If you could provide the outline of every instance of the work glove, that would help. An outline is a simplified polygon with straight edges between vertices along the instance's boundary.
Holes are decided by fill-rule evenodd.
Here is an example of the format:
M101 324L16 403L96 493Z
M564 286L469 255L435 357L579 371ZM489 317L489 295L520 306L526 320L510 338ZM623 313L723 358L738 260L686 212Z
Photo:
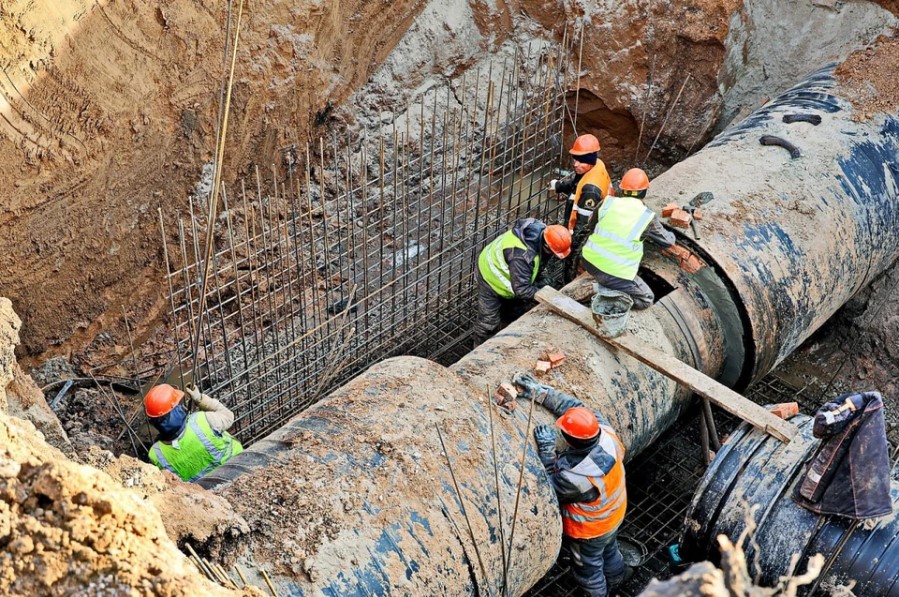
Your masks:
M201 401L203 396L200 390L196 386L191 384L192 385L186 385L184 389L189 398L193 403L198 405Z
M512 383L519 392L519 398L531 400L542 406L550 387L540 383L529 373L517 372L512 376Z
M547 424L543 424L537 426L534 430L534 436L537 444L538 452L542 462L545 464L555 459L556 432L552 426Z
M548 187L550 191L556 191L557 189L558 179L552 179L549 183Z

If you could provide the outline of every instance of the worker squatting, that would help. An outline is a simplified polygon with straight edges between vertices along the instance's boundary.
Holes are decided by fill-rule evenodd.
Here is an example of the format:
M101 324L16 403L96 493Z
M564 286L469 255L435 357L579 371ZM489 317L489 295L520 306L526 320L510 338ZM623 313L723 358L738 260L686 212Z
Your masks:
M489 243L479 255L477 272L479 313L474 332L478 341L484 340L500 326L502 308L516 301L530 301L544 284L540 273L551 255L579 263L601 286L630 296L636 309L647 309L655 299L652 291L638 275L645 239L663 247L674 246L674 235L663 228L657 215L643 204L650 180L641 169L631 169L623 176L616 195L604 164L598 159L599 141L592 135L578 136L571 150L575 171L569 179L550 182L550 189L569 196L564 225L548 225L531 218L516 221L510 230ZM616 535L626 512L624 447L603 415L591 411L576 399L539 383L527 374L517 374L513 381L525 399L533 400L553 412L566 449L556 454L556 430L545 424L534 429L538 452L560 501L566 552L570 555L575 579L589 597L604 597L627 577ZM221 403L190 386L181 391L165 383L152 388L145 398L146 415L159 434L148 455L155 465L192 483L243 451L241 444L226 431L234 422L234 414ZM197 410L189 414L182 401L186 394ZM568 267L569 278L576 267Z

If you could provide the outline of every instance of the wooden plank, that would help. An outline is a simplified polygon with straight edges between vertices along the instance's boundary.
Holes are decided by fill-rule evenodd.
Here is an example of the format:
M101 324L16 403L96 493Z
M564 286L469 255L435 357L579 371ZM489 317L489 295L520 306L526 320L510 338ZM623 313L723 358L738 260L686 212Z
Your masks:
M674 357L648 345L635 336L625 333L615 338L604 337L596 327L591 310L565 295L548 286L541 289L536 295L535 299L548 307L551 312L580 325L609 346L625 353L700 395L732 414L784 442L789 442L798 432L797 427L779 418L762 407Z

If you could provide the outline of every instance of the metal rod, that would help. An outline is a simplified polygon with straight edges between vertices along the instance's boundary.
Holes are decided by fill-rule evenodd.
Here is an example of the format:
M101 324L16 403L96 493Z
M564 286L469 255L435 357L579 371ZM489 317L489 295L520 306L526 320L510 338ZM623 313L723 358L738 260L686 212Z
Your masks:
M491 442L497 505L497 516L500 540L501 560L501 565L503 573L501 594L505 597L508 593L508 572L505 548L504 523L502 513L502 502L500 488L496 441L494 426L493 405L489 386L486 393L487 401L487 408L489 416Z
M641 163L645 165L652 153L655 147L657 142L660 137L669 118L677 104L681 96L691 77L691 73L688 73L674 101L668 110L665 117L653 142L648 153Z
M520 500L521 491L523 482L527 452L531 430L531 426L535 400L531 400L528 415L526 429L523 439L522 452L520 464L519 478L517 483L516 496L513 512L512 524L507 552L506 570L511 569L512 557L514 550L514 537Z
M455 476L451 460L446 447L443 435L438 423L435 422L435 428L437 431L440 442L449 470L457 496L458 496L462 512L467 525L471 542L476 555L483 579L487 579L486 569L483 563L478 545L465 504L465 500ZM491 594L488 586L487 592L488 596Z

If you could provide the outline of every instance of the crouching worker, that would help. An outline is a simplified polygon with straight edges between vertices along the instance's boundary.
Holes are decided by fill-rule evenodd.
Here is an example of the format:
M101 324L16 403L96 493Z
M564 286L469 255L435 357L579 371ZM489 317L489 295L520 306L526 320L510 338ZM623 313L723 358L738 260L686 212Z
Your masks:
M505 304L532 301L536 292L545 285L539 275L551 254L562 260L570 255L571 237L568 229L560 225L547 225L542 221L532 218L516 220L510 230L496 238L480 252L476 274L478 293L478 316L474 329L476 346L491 336L502 324L501 312Z
M150 461L158 467L171 472L187 482L194 482L227 461L233 456L243 451L242 444L225 431L234 423L234 413L220 402L202 393L194 387L187 386L186 390L190 399L200 411L188 414L182 403L185 393L167 384L160 384L152 388L145 396L145 410L150 422L160 434L148 453Z
M540 457L560 503L563 527L563 548L571 552L573 577L588 597L603 597L626 580L630 570L626 568L617 540L617 533L625 515L627 502L623 461L625 449L607 420L599 413L595 413L575 398L538 382L530 374L516 373L512 382L520 392L519 397L537 402L558 416L556 425L568 447L560 453L556 453L556 431L549 425L538 425L534 431Z

